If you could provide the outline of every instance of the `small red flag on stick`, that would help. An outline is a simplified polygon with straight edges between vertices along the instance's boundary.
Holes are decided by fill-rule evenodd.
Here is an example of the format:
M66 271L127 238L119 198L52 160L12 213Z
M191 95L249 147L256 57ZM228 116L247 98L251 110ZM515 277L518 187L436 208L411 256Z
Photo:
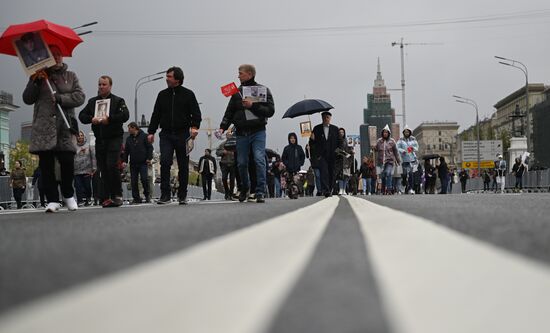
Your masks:
M239 93L239 90L237 86L232 81L232 83L225 85L221 87L221 91L224 96L229 97L237 93Z

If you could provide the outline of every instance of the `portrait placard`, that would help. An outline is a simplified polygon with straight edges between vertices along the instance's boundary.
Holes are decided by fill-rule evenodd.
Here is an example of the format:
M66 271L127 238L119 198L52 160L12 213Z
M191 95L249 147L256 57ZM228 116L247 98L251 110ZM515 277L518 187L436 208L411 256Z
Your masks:
M305 121L307 122L301 122L300 125L300 129L301 137L305 137L309 138L311 135L312 130L310 121Z
M110 103L110 99L99 99L101 100L96 100L94 116L96 118L107 118L109 117Z
M30 32L12 40L13 45L19 59L27 75L31 76L38 71L56 64L56 63L48 46L45 42L41 33L39 32Z

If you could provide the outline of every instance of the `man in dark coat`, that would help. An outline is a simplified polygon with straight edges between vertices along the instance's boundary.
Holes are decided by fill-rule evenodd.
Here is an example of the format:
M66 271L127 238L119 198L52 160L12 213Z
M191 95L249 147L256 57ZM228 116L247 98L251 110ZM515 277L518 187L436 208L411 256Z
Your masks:
M102 195L102 205L104 208L111 207L118 207L122 205L122 186L121 182L120 171L117 166L120 156L124 132L123 125L129 118L129 111L123 98L117 96L111 93L112 85L112 78L103 74L98 81L98 96L91 98L85 108L80 112L79 117L80 121L84 124L92 124L92 129L96 138L95 149L98 169L103 190ZM96 115L96 101L109 99L109 113L105 116Z
M211 200L212 185L212 181L217 172L217 167L215 158L211 154L211 149L205 149L205 153L199 160L199 172L201 176L203 191L203 200Z
M141 180L145 199L145 202L150 202L150 192L148 178L148 167L151 163L153 156L153 146L147 139L146 133L140 129L136 122L131 122L128 126L129 135L126 140L123 158L123 168L125 168L129 158L130 160L130 169L133 204L137 204L142 203L138 183L138 176Z
M159 125L162 130L159 135L160 139L161 173L161 197L157 204L165 204L171 202L170 171L173 161L173 156L175 151L178 165L178 178L179 182L178 199L180 205L187 205L187 193L189 170L189 157L186 152L186 145L189 138L193 139L197 136L202 118L198 102L193 91L182 86L185 75L180 67L170 67L166 73L166 82L168 87L158 94L148 129L148 139L151 144L154 140L154 135Z
M331 196L334 183L334 169L336 154L335 149L343 145L342 140L338 134L338 127L331 124L331 120L332 114L327 111L321 114L323 123L315 126L310 137L309 144L312 149L312 159L314 159L317 166L319 167L321 175L321 190L325 197Z

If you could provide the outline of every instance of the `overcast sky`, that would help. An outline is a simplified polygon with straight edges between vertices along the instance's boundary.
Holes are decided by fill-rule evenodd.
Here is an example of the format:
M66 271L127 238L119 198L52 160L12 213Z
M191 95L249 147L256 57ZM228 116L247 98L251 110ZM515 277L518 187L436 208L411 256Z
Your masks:
M114 78L113 93L125 98L133 116L135 83L140 77L166 69L173 65L182 67L185 74L184 85L194 91L201 105L203 118L211 117L213 127L218 127L228 101L220 92L220 86L233 81L238 83L237 70L240 63L251 63L257 66L257 81L269 87L274 95L276 114L268 123L268 146L282 151L290 131L299 131L298 123L307 119L280 119L287 108L304 97L324 99L334 106L333 123L346 128L348 134L358 134L368 94L372 92L378 56L381 62L382 74L388 88L400 88L400 51L390 43L404 37L405 43L434 43L430 45L410 45L405 47L406 105L408 125L414 128L423 121L445 120L458 122L463 129L475 121L475 112L466 105L454 102L453 93L478 101L481 117L491 115L495 103L524 84L524 76L520 71L499 64L492 56L497 55L519 60L528 66L530 83L550 83L548 32L550 28L550 3L546 0L509 1L467 0L449 2L440 0L348 1L279 0L275 1L141 1L3 1L0 22L2 32L7 26L43 18L72 27L92 21L98 21L93 34L83 36L84 42L76 48L73 58L64 59L70 69L76 72L88 98L95 96L98 76L106 73ZM21 95L27 79L16 57L0 55L0 90L11 92L21 109L11 115L11 139L19 138L20 122L32 119L32 107L22 104ZM139 112L149 119L157 92L166 87L163 79L142 86L139 91ZM392 103L397 113L401 113L401 92L392 90ZM203 132L192 158L200 156L207 141ZM320 121L320 116L311 116L314 124Z

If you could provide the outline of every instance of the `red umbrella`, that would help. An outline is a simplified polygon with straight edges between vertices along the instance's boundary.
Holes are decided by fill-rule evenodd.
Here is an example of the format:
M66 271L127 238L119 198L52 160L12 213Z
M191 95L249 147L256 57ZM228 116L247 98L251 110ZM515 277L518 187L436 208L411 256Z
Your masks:
M39 21L9 26L0 38L0 53L17 56L17 54L11 41L29 32L41 32L46 43L48 44L55 45L59 47L63 56L72 56L72 50L83 40L71 28L64 26L52 23L46 20L37 20Z

